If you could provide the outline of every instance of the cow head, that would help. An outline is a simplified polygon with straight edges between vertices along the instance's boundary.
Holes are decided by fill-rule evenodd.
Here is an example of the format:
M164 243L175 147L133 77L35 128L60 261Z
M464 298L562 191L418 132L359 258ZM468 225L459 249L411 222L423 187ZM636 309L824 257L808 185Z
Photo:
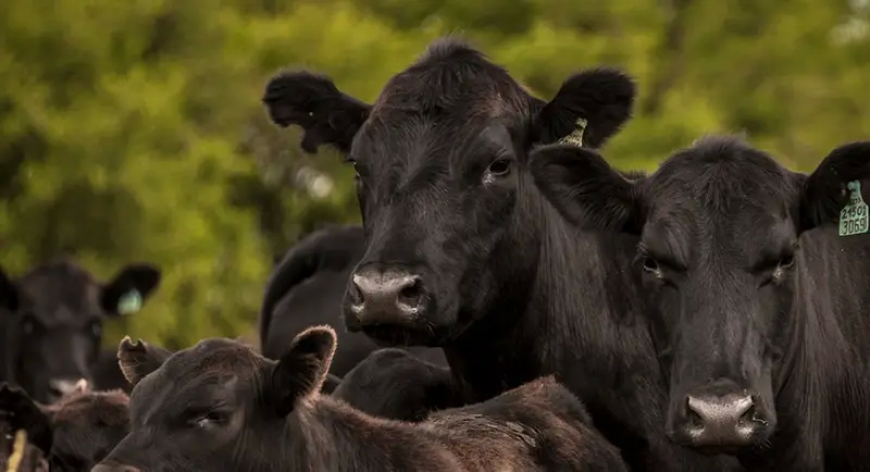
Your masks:
M652 332L671 383L667 430L674 441L704 451L718 453L760 446L768 442L777 422L774 400L794 354L797 324L793 310L801 266L804 262L798 240L803 232L835 221L850 198L850 182L867 178L870 171L870 143L854 143L835 149L810 176L789 171L764 153L730 137L704 138L666 160L653 176L633 182L627 181L594 152L557 146L539 150L533 160L533 172L538 185L567 218L582 225L631 233L639 237L637 266L649 304Z
M0 358L5 358L6 379L18 384L38 401L50 403L73 389L79 379L89 380L89 367L96 361L102 339L102 324L104 319L136 312L158 285L160 278L159 270L150 265L138 264L128 266L121 271L107 284L99 283L86 271L76 264L64 261L43 265L13 281L0 270L0 313L5 339L5 348Z
M507 274L513 277L535 262L536 251L527 251L524 261L505 252L527 242L536 229L515 224L516 220L537 210L523 203L525 195L535 191L527 174L527 156L533 146L564 140L581 146L599 147L628 119L635 95L634 83L623 73L609 69L588 70L567 78L553 100L546 102L530 95L506 70L487 60L481 53L451 38L434 42L418 61L391 79L371 106L341 93L328 77L305 72L283 72L270 79L264 99L272 120L280 126L301 125L305 131L301 147L312 153L322 144L330 144L343 151L356 170L357 191L368 248L352 275L345 297L345 321L350 331L361 331L386 344L443 345L463 331L494 304Z
M299 447L296 428L287 426L286 417L316 396L326 377L336 345L336 335L331 327L311 327L298 335L278 362L267 360L245 345L226 339L202 340L196 346L171 354L140 341L134 344L126 337L119 346L119 358L123 370L134 387L130 402L131 432L94 471L101 472L147 470L152 472L171 471L273 470L277 460L295 461L294 449Z

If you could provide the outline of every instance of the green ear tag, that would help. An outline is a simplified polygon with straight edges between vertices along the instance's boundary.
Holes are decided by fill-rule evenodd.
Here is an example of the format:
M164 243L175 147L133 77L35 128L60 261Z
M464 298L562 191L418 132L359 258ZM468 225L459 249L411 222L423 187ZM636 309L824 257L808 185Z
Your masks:
M142 308L142 298L140 293L136 289L132 289L123 295L119 300L117 309L118 313L124 315L137 312Z
M578 118L575 123L576 126L574 131L570 134L562 138L558 141L559 143L568 144L574 145L578 147L583 147L583 137L588 121L582 118Z
M839 236L847 236L867 233L870 228L870 216L868 216L868 206L863 200L860 181L856 180L848 183L847 187L850 192L849 201L847 205L841 210L839 220Z

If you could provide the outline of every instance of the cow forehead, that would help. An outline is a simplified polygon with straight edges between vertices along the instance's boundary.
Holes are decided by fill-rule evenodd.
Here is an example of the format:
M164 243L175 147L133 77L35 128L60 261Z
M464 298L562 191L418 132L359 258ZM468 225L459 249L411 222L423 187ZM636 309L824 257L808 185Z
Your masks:
M23 298L35 315L42 321L48 323L56 323L71 322L80 315L89 317L100 313L99 302L100 286L90 274L79 268L68 264L59 264L40 268L29 273L19 279L18 286Z

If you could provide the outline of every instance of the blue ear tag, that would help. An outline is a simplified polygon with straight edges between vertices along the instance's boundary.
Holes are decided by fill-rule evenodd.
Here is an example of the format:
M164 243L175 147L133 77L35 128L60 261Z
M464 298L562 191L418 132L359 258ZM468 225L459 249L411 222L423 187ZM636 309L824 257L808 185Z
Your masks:
M575 130L570 134L560 139L558 142L564 144L570 144L579 147L583 147L583 137L588 121L582 118L578 118L575 123Z
M141 309L143 301L141 295L138 290L132 289L123 295L119 300L117 310L118 314L124 315L137 312Z
M845 236L855 235L867 233L870 228L870 214L868 214L868 206L863 200L860 180L848 182L847 187L850 193L849 200L845 207L841 211L839 217L839 236Z

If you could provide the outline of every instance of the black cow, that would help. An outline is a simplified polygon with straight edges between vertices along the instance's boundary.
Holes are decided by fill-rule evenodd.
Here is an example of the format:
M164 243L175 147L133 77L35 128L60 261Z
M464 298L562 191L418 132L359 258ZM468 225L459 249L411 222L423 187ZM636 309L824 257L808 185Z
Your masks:
M342 377L378 346L364 334L347 332L342 321L341 301L351 272L366 250L363 229L358 226L330 226L308 235L291 248L275 269L269 280L259 316L259 329L261 349L266 358L277 359L285 352L289 341L309 326L329 323L339 334L339 348L332 366L332 374ZM421 358L446 367L446 360L441 349L415 347L408 350Z
M670 384L670 405L667 428L676 442L708 452L733 452L749 470L821 471L826 470L865 470L870 462L870 318L866 307L870 306L870 239L867 222L866 190L870 173L870 142L849 143L832 151L810 175L788 171L768 155L731 136L706 138L670 157L651 177L632 183L615 172L596 153L563 147L540 152L532 166L539 184L569 219L634 236L638 263L634 265L649 303L648 314Z
M68 392L56 403L46 405L33 401L23 390L0 384L0 417L6 417L12 429L25 432L29 440L47 460L52 472L87 472L110 452L129 432L128 396L122 391L92 391L85 381L80 381L74 389Z
M0 348L0 379L21 386L36 400L47 403L57 399L72 388L80 378L90 381L90 367L98 358L102 336L102 324L104 319L138 311L145 299L155 290L160 280L160 271L151 265L135 264L127 266L107 284L102 284L76 263L60 260L42 265L13 281L0 268L0 323L3 327L5 347Z
M482 404L435 414L420 425L367 416L340 401L317 394L336 348L336 334L330 326L311 327L295 338L278 362L266 359L244 345L225 339L205 340L168 358L162 353L153 353L145 343L123 340L118 350L123 370L134 387L130 407L132 431L94 471L248 471L439 471L556 471L627 470L616 449L596 433L581 402L552 378L539 379Z
M401 349L386 348L374 351L346 374L336 388L332 392L332 396L363 412L376 416L414 422L424 420L430 412L444 409L462 402L455 397L457 391L452 385L452 379L449 367L436 365L425 361Z
M505 71L459 40L437 40L417 62L391 79L372 106L342 94L327 77L306 72L283 72L269 80L264 98L272 120L282 126L299 123L305 130L302 147L313 152L319 144L331 144L344 151L357 170L358 193L368 245L347 292L346 324L386 343L443 346L459 391L457 396L469 402L485 400L540 376L553 373L587 404L597 427L618 447L634 470L718 470L734 460L711 459L670 444L663 429L667 395L653 344L635 293L611 288L632 275L619 269L634 256L610 236L591 233L580 236L536 188L527 168L532 147L559 141L598 148L629 118L636 90L631 78L613 69L592 69L569 77L549 103L532 96Z

